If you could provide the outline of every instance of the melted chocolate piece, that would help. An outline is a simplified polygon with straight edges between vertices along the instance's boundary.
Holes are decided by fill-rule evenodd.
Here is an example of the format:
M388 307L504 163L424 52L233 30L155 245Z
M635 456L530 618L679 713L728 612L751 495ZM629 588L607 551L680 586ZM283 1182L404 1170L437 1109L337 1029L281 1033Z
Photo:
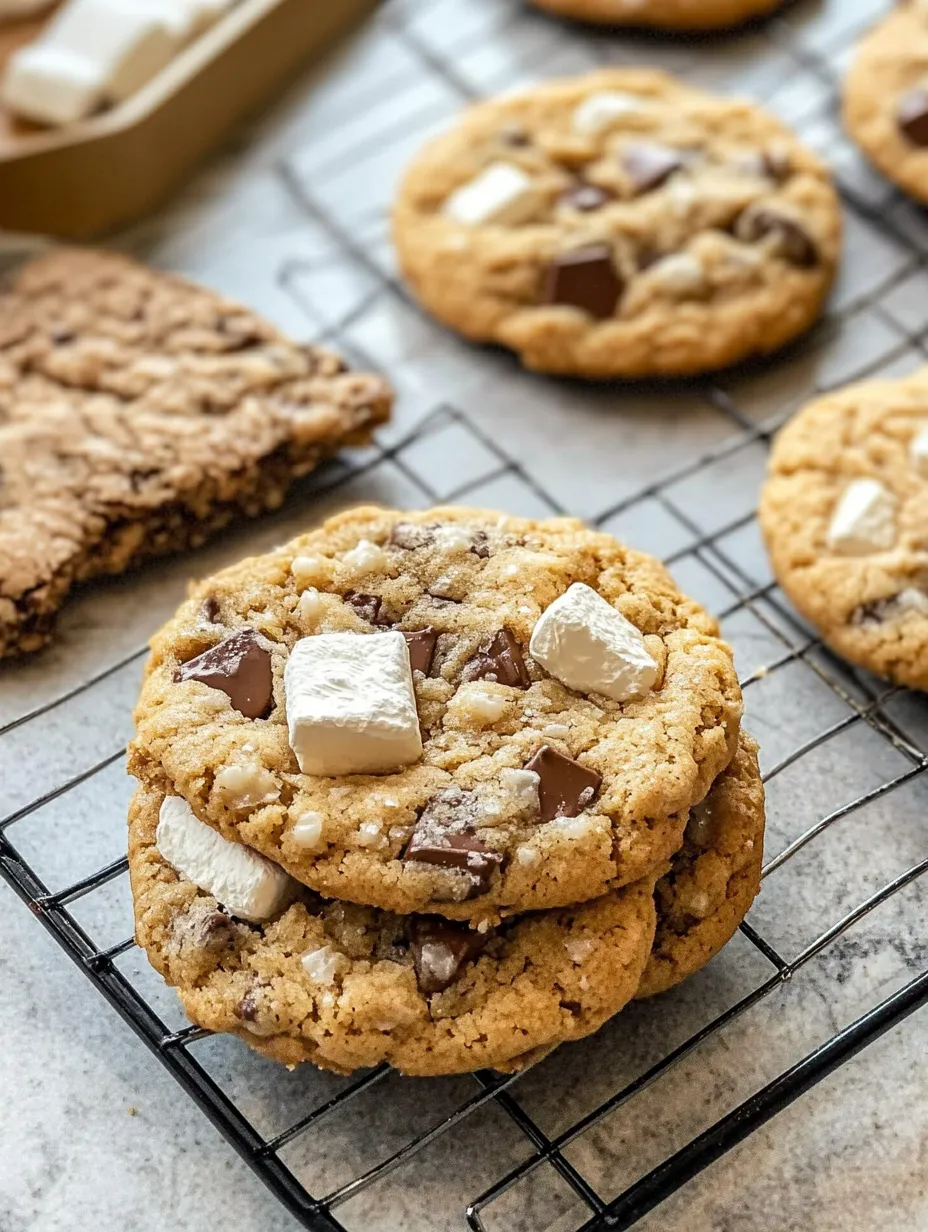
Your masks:
M596 244L563 253L554 257L548 267L543 292L543 302L552 305L566 305L578 308L597 319L606 319L613 315L623 290L623 283L614 266L612 250L607 244Z
M389 627L391 623L382 613L382 599L378 596L356 593L352 593L345 596L345 602L354 608L357 613L371 624L383 627Z
M503 628L495 637L488 648L480 652L465 665L463 673L463 680L490 679L502 684L514 687L527 688L531 682L518 642L508 628Z
M735 224L735 235L744 242L753 243L770 236L776 238L778 253L783 259L801 268L811 268L818 263L819 256L817 246L809 234L799 223L770 206L754 205L745 210L738 218Z
M421 992L428 996L444 991L459 978L462 968L481 953L490 938L490 933L481 934L467 926L438 918L413 916L410 921L410 946L418 985Z
M898 130L913 144L921 147L928 146L928 84L919 84L908 90L900 99L896 115Z
M401 859L466 872L474 879L472 897L484 892L489 888L494 870L503 863L503 854L488 847L474 832L481 811L475 794L453 787L440 792L430 800L418 820Z
M677 150L656 143L642 142L626 146L620 155L623 168L630 181L634 195L638 196L661 187L671 176L684 167L685 163L682 154Z
M586 181L580 181L564 192L558 199L558 204L582 212L591 212L597 210L614 198L614 194L604 188Z
M475 532L473 536L473 541L469 550L480 559L487 559L490 555L490 551L488 538L485 532L481 530Z
M431 668L438 640L438 632L432 627L417 631L403 631L409 653L410 665L413 671L419 671L427 676Z
M246 1022L256 1023L258 1015L258 994L256 988L251 988L244 995L235 1010L236 1016Z
M174 681L196 680L227 693L233 707L249 719L262 719L268 717L274 706L271 655L258 641L257 636L251 628L245 628L177 668L174 675Z
M200 606L199 613L200 617L205 621L209 623L221 623L220 618L220 605L218 599L213 595L208 595L202 602Z
M563 755L546 745L541 748L525 766L526 770L533 771L539 775L539 803L542 822L549 822L558 817L575 817L588 807L596 797L603 780L598 773Z

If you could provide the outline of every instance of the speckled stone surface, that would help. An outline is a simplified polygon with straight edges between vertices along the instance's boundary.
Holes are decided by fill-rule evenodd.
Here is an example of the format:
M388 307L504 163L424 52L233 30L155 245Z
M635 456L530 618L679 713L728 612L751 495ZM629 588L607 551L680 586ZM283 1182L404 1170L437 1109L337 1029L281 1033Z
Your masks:
M923 330L928 279L911 244L928 248L928 224L863 165L835 128L826 81L809 64L841 65L859 31L888 7L886 0L801 0L749 34L699 44L589 35L501 0L391 0L367 30L292 89L282 103L158 216L117 241L119 246L244 299L303 341L325 337L358 361L387 370L400 392L395 421L381 439L393 445L423 421L429 431L331 493L342 464L332 464L276 514L192 556L83 593L67 610L57 645L30 663L0 670L0 729L138 651L137 656L80 696L0 734L0 819L117 750L128 736L144 641L180 603L187 579L280 543L336 508L363 500L423 507L456 498L535 517L550 513L534 481L571 513L598 518L650 482L738 439L722 459L674 478L661 492L603 517L604 528L666 558L680 586L719 613L734 606L726 568L693 542L715 532L745 591L770 580L751 513L767 453L743 425L778 422L815 392L854 378L903 372L924 362L906 332ZM583 389L520 374L511 362L452 340L379 280L392 272L384 211L404 161L459 109L464 91L485 93L604 63L647 59L706 88L749 92L830 157L843 184L896 227L896 240L850 209L848 254L828 322L807 344L772 367L724 376L730 414L698 387ZM217 1232L297 1232L297 1226L6 887L0 884L0 1232ZM645 1232L922 1232L928 1225L927 1011L921 1011L641 1221ZM568 1148L567 1157L608 1199L822 1041L922 970L928 948L928 894L914 884ZM767 773L831 727L831 738L769 779L768 860L833 812L912 766L825 684L820 672L865 703L876 683L818 653L774 667L806 634L764 600L723 618L746 689L746 728L759 739ZM716 1016L771 979L773 969L741 934L703 973L669 995L633 1007L589 1041L564 1048L516 1081L510 1092L547 1135L556 1135L642 1073ZM787 960L795 957L861 899L925 856L928 785L923 776L841 819L768 877L749 921ZM526 1137L490 1102L399 1170L337 1208L350 1232L461 1232L467 1203L530 1153ZM474 1079L404 1080L390 1074L280 1154L313 1193L329 1194L476 1096ZM7 830L8 838L54 891L121 856L131 784L118 763ZM291 1075L227 1038L196 1043L192 1052L263 1134L276 1134L344 1088L345 1080L304 1067ZM590 1214L551 1168L540 1169L482 1212L487 1232L573 1232ZM125 876L74 904L75 914L101 947L129 937L131 913ZM184 1025L176 1000L133 949L117 965L174 1029ZM899 693L883 706L908 739L928 748L925 699ZM522 463L525 474L501 467L493 442ZM484 438L439 407L450 400Z

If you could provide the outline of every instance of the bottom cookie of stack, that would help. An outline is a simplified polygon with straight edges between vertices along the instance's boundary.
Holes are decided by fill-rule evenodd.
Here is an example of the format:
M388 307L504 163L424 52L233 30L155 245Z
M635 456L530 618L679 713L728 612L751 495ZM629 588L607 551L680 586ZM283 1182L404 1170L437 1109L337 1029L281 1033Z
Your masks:
M158 850L167 846L158 825L166 795L161 790L141 786L130 808L130 864L138 940L161 975L177 988L189 1018L207 1029L235 1034L266 1055L291 1066L307 1061L342 1073L385 1062L410 1075L436 1075L484 1068L521 1069L563 1042L592 1034L634 997L663 991L703 965L731 937L757 891L763 830L763 795L753 742L742 735L738 755L716 781L706 801L691 813L685 844L656 888L652 877L578 906L517 916L483 933L434 916L408 916L321 898L277 871L276 911L267 922L248 924L174 868ZM190 815L184 820L207 846L246 850L218 836Z

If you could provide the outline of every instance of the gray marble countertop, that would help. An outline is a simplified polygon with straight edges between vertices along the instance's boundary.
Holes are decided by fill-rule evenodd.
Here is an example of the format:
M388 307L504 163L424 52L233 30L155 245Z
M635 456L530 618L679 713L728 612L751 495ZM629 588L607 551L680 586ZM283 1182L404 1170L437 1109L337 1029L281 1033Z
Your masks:
M0 819L116 750L128 736L144 641L178 603L188 577L280 541L333 507L363 498L419 506L448 497L530 513L560 507L592 519L669 559L681 585L720 613L747 688L747 726L760 739L769 792L768 858L780 853L824 817L901 776L899 788L845 814L768 878L750 923L789 962L864 898L928 855L928 789L908 750L928 748L928 711L922 699L880 691L808 643L768 589L757 603L740 600L770 580L751 514L765 457L764 429L781 421L813 392L863 375L907 372L922 363L928 221L865 167L836 128L834 82L858 33L887 6L884 0L803 0L749 33L700 44L588 34L505 0L391 0L367 27L313 70L162 212L113 243L245 300L302 340L325 339L391 374L399 394L396 417L357 475L334 466L301 488L280 512L193 555L87 591L68 607L55 648L0 675L0 729L91 679L86 692L0 734ZM470 349L419 314L397 286L384 213L403 162L471 96L606 62L651 61L701 84L760 97L830 158L849 198L847 257L827 322L775 365L725 376L717 387L591 388L526 375L501 354ZM298 1227L21 904L0 883L0 1232L214 1232L293 1232ZM919 1012L690 1183L637 1225L649 1232L924 1232L928 1227L928 1013ZM928 937L925 888L916 880L565 1149L565 1157L607 1200L924 968ZM742 934L709 968L673 995L628 1010L592 1040L562 1050L518 1080L510 1093L547 1136L555 1136L770 978L773 969ZM362 1232L436 1232L465 1228L465 1205L531 1152L524 1135L492 1100L401 1168L337 1209L344 1227ZM389 1075L281 1156L313 1194L334 1190L475 1096L472 1078L416 1082ZM10 828L11 842L55 890L121 855L129 784L118 762ZM197 1043L197 1058L263 1134L275 1134L339 1090L343 1081L305 1067L291 1076L224 1038ZM484 1211L487 1230L569 1232L590 1214L554 1171L543 1166ZM124 876L77 903L74 912L101 948L130 935L130 906ZM174 999L133 949L118 964L174 1030L183 1022ZM895 747L860 714L875 695L901 738ZM628 498L669 473L677 476L641 501ZM97 680L107 666L126 657L126 667Z

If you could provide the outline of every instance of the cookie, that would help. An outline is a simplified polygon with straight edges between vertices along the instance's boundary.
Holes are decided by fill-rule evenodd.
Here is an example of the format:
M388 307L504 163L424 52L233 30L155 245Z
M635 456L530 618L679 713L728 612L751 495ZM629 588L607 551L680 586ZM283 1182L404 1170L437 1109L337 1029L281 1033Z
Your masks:
M145 786L136 793L130 809L130 868L138 941L165 980L176 986L185 1010L194 1022L210 1030L233 1033L266 1055L291 1066L307 1061L342 1073L387 1062L409 1075L432 1075L463 1072L506 1063L526 1053L591 1034L633 997L645 967L656 927L652 881L644 881L584 906L513 919L482 933L434 916L405 916L323 899L291 882L288 904L277 903L266 920L244 922L216 897L176 870L158 850L167 846L173 859L185 860L167 840L159 818L166 815L164 791ZM193 826L205 827L175 798ZM235 846L206 831L227 848Z
M658 881L655 892L658 920L654 946L637 994L640 999L669 990L700 969L728 943L750 908L760 888L765 820L764 789L758 764L756 743L743 732L737 753L730 766L717 779L705 801L690 811L683 847L672 859L670 871Z
M922 0L910 0L897 6L860 43L845 81L843 106L845 127L867 156L889 179L920 200L928 202L928 5Z
M145 558L198 546L236 517L279 507L292 482L342 446L367 442L372 427L388 417L393 395L381 377L349 372L337 356L320 348L297 346L251 312L206 290L112 254L62 249L21 268L0 301L0 657L35 651L51 639L57 613L74 584L103 574L119 574Z
M712 30L733 27L755 17L770 13L782 5L783 0L532 0L540 7L570 18L594 23L625 26L641 26L680 31Z
M163 782L227 838L252 846L320 894L399 912L428 912L470 921L584 901L648 875L680 846L689 808L700 801L735 753L742 703L730 652L709 615L679 593L661 564L572 519L531 520L454 507L410 514L360 507L268 555L246 561L196 586L192 597L154 641L136 717L129 769L144 782Z
M928 368L901 380L859 383L816 400L788 423L775 440L760 504L761 525L777 579L797 609L817 627L825 642L846 659L896 683L928 690Z
M750 356L773 352L808 328L818 315L833 279L840 249L842 215L825 167L778 121L749 102L712 97L655 71L611 68L500 97L468 109L455 128L426 146L404 178L394 210L393 231L402 271L415 294L433 314L468 338L510 347L531 369L590 378L676 376L715 370Z

